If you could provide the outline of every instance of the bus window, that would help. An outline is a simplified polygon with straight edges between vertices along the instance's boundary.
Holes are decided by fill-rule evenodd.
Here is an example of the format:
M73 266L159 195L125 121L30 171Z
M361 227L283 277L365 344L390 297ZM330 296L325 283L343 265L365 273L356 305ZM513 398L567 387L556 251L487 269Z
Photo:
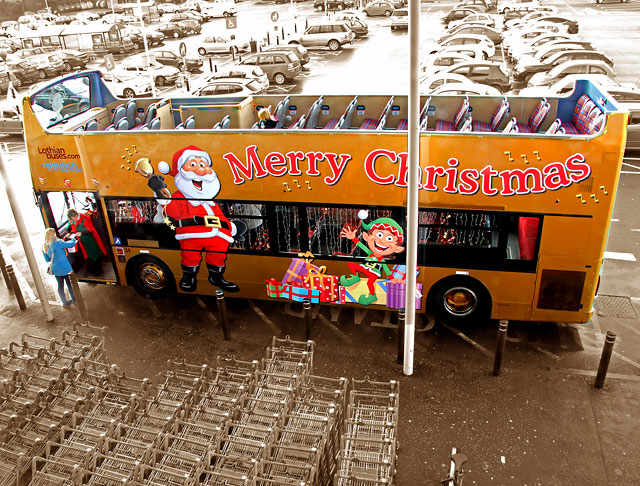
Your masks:
M247 227L247 231L240 239L236 240L231 244L230 248L236 249L247 250L253 252L270 252L271 248L268 229L266 224L267 218L266 206L262 204L250 203L234 203L222 208L224 213L233 221L238 220L242 221Z
M85 111L89 109L91 105L90 92L90 83L88 75L79 77L71 78L47 87L33 95L31 99L32 106L41 124L46 128L51 126L65 119Z
M106 200L107 216L111 225L114 239L120 242L120 244L138 247L168 248L172 249L179 248L174 232L165 221L165 216L161 206L153 199L146 198L134 199L125 199L119 198Z
M276 205L275 210L277 228L278 248L280 252L287 253L297 253L303 250L301 246L299 215L299 211L297 206L292 206Z

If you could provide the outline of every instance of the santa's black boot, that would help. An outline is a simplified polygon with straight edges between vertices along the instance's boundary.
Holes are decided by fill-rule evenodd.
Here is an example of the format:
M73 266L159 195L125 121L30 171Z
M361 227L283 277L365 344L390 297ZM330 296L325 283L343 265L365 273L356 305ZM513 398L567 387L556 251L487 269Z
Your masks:
M209 275L208 279L211 284L218 287L224 291L231 292L238 292L239 288L236 284L228 281L224 279L223 275L225 270L225 266L218 266L207 264L207 267L209 271Z
M183 275L179 283L179 288L185 292L194 292L197 287L197 274L200 266L191 266L181 265L183 271Z

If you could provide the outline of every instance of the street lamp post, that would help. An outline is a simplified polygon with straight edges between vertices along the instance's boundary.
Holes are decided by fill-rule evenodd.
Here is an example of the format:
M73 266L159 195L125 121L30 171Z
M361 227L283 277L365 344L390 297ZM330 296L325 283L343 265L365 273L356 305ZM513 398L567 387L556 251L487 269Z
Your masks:
M138 0L139 13L139 17L141 26L141 30L143 38L144 49L145 49L146 60L148 67L148 73L150 80L152 88L152 96L155 98L157 95L155 83L151 69L151 61L147 39L146 33L144 29L145 26L144 23L141 2L141 0Z

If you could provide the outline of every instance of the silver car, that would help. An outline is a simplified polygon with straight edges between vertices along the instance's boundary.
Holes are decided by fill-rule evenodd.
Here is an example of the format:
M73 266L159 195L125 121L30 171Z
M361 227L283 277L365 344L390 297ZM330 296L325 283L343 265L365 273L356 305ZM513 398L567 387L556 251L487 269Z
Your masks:
M355 33L343 22L328 21L326 22L309 26L304 33L298 36L289 37L288 42L290 44L298 43L308 48L311 47L327 47L333 51L340 49L343 45L352 43L355 37Z

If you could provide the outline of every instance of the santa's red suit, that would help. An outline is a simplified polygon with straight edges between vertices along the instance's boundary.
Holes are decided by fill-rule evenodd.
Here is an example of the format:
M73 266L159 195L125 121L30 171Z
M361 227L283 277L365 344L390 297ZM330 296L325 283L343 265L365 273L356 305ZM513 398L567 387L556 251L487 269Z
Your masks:
M179 242L182 250L181 257L181 264L194 267L200 264L202 250L207 251L205 259L207 264L223 267L225 263L227 250L233 239L232 233L233 225L222 212L218 204L213 201L197 201L197 205L192 205L193 201L189 202L179 190L172 194L172 200L165 206L166 214L173 219L176 227L176 238Z

